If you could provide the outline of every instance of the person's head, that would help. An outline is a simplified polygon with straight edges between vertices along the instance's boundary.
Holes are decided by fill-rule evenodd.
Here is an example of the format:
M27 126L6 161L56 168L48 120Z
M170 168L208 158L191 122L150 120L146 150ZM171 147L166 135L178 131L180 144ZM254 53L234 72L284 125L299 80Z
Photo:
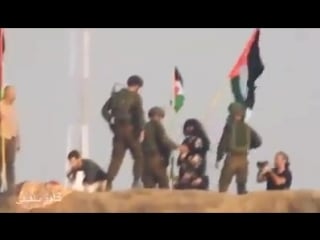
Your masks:
M184 122L183 129L183 133L185 136L192 135L196 134L197 132L201 131L202 127L200 122L196 119L188 119Z
M202 139L204 146L208 151L210 147L210 141L205 131L203 126L199 120L192 118L186 120L183 126L183 133L185 136L189 136L191 135L199 137Z
M228 109L232 120L237 121L243 121L245 116L245 108L242 104L237 102L234 102L229 105Z
M289 167L289 159L288 155L284 152L282 151L280 151L276 153L274 160L274 164L276 168L284 169Z
M71 168L79 168L81 166L82 162L82 158L80 152L76 150L72 150L68 155L67 157L69 161Z
M15 99L16 99L16 95L15 88L13 86L9 85L4 88L4 92L3 99L7 102L11 104L14 103Z
M165 117L165 110L164 112L163 108L159 107L152 107L148 112L148 116L151 120L160 121Z
M129 77L127 81L127 86L130 91L138 92L141 87L142 89L143 85L143 80L140 76L136 75L133 75Z

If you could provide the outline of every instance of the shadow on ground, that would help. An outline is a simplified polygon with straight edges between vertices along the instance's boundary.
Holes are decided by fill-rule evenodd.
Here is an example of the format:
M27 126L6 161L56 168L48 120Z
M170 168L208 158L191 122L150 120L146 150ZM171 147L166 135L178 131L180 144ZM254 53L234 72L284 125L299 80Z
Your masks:
M39 212L43 213L48 212L53 213L64 212L68 213L77 212L97 213L100 212L137 212L141 213L158 212L204 212L208 213L225 212L239 213L246 212L276 212L280 213L313 212L320 212L320 192L310 190L290 191L258 192L254 192L241 196L202 191L181 191L159 190L142 190L132 190L120 192L115 192L95 193L91 194L79 192L73 192L67 191L62 200L51 204L46 207L27 209L16 203L19 195L4 195L0 196L0 212Z

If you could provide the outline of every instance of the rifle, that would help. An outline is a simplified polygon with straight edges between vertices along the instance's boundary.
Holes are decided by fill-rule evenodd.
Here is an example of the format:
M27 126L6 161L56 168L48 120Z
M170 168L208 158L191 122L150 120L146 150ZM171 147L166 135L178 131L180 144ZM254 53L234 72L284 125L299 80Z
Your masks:
M112 96L117 92L119 91L119 88L124 88L125 86L125 85L121 83L115 82L112 88L111 92L111 96Z

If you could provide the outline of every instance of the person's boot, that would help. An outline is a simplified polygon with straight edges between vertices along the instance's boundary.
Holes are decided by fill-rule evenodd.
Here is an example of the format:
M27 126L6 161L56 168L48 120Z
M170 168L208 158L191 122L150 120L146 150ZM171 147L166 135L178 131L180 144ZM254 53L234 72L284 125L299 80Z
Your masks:
M242 183L238 183L237 186L237 191L238 195L248 194L246 193L248 193L246 189L246 184Z
M135 189L142 188L142 184L140 180L134 180L132 184L132 189Z

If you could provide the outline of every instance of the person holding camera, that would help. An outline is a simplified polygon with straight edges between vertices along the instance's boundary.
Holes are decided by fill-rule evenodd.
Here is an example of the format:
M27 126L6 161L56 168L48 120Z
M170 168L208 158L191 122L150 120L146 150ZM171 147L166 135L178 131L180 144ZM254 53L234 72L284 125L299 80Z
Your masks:
M281 151L277 153L276 153L274 161L274 168L272 169L269 167L268 162L258 162L257 165L259 169L259 171L257 177L257 182L259 183L266 182L266 190L285 190L290 189L292 182L292 174L290 169L289 168L289 158L287 154Z

